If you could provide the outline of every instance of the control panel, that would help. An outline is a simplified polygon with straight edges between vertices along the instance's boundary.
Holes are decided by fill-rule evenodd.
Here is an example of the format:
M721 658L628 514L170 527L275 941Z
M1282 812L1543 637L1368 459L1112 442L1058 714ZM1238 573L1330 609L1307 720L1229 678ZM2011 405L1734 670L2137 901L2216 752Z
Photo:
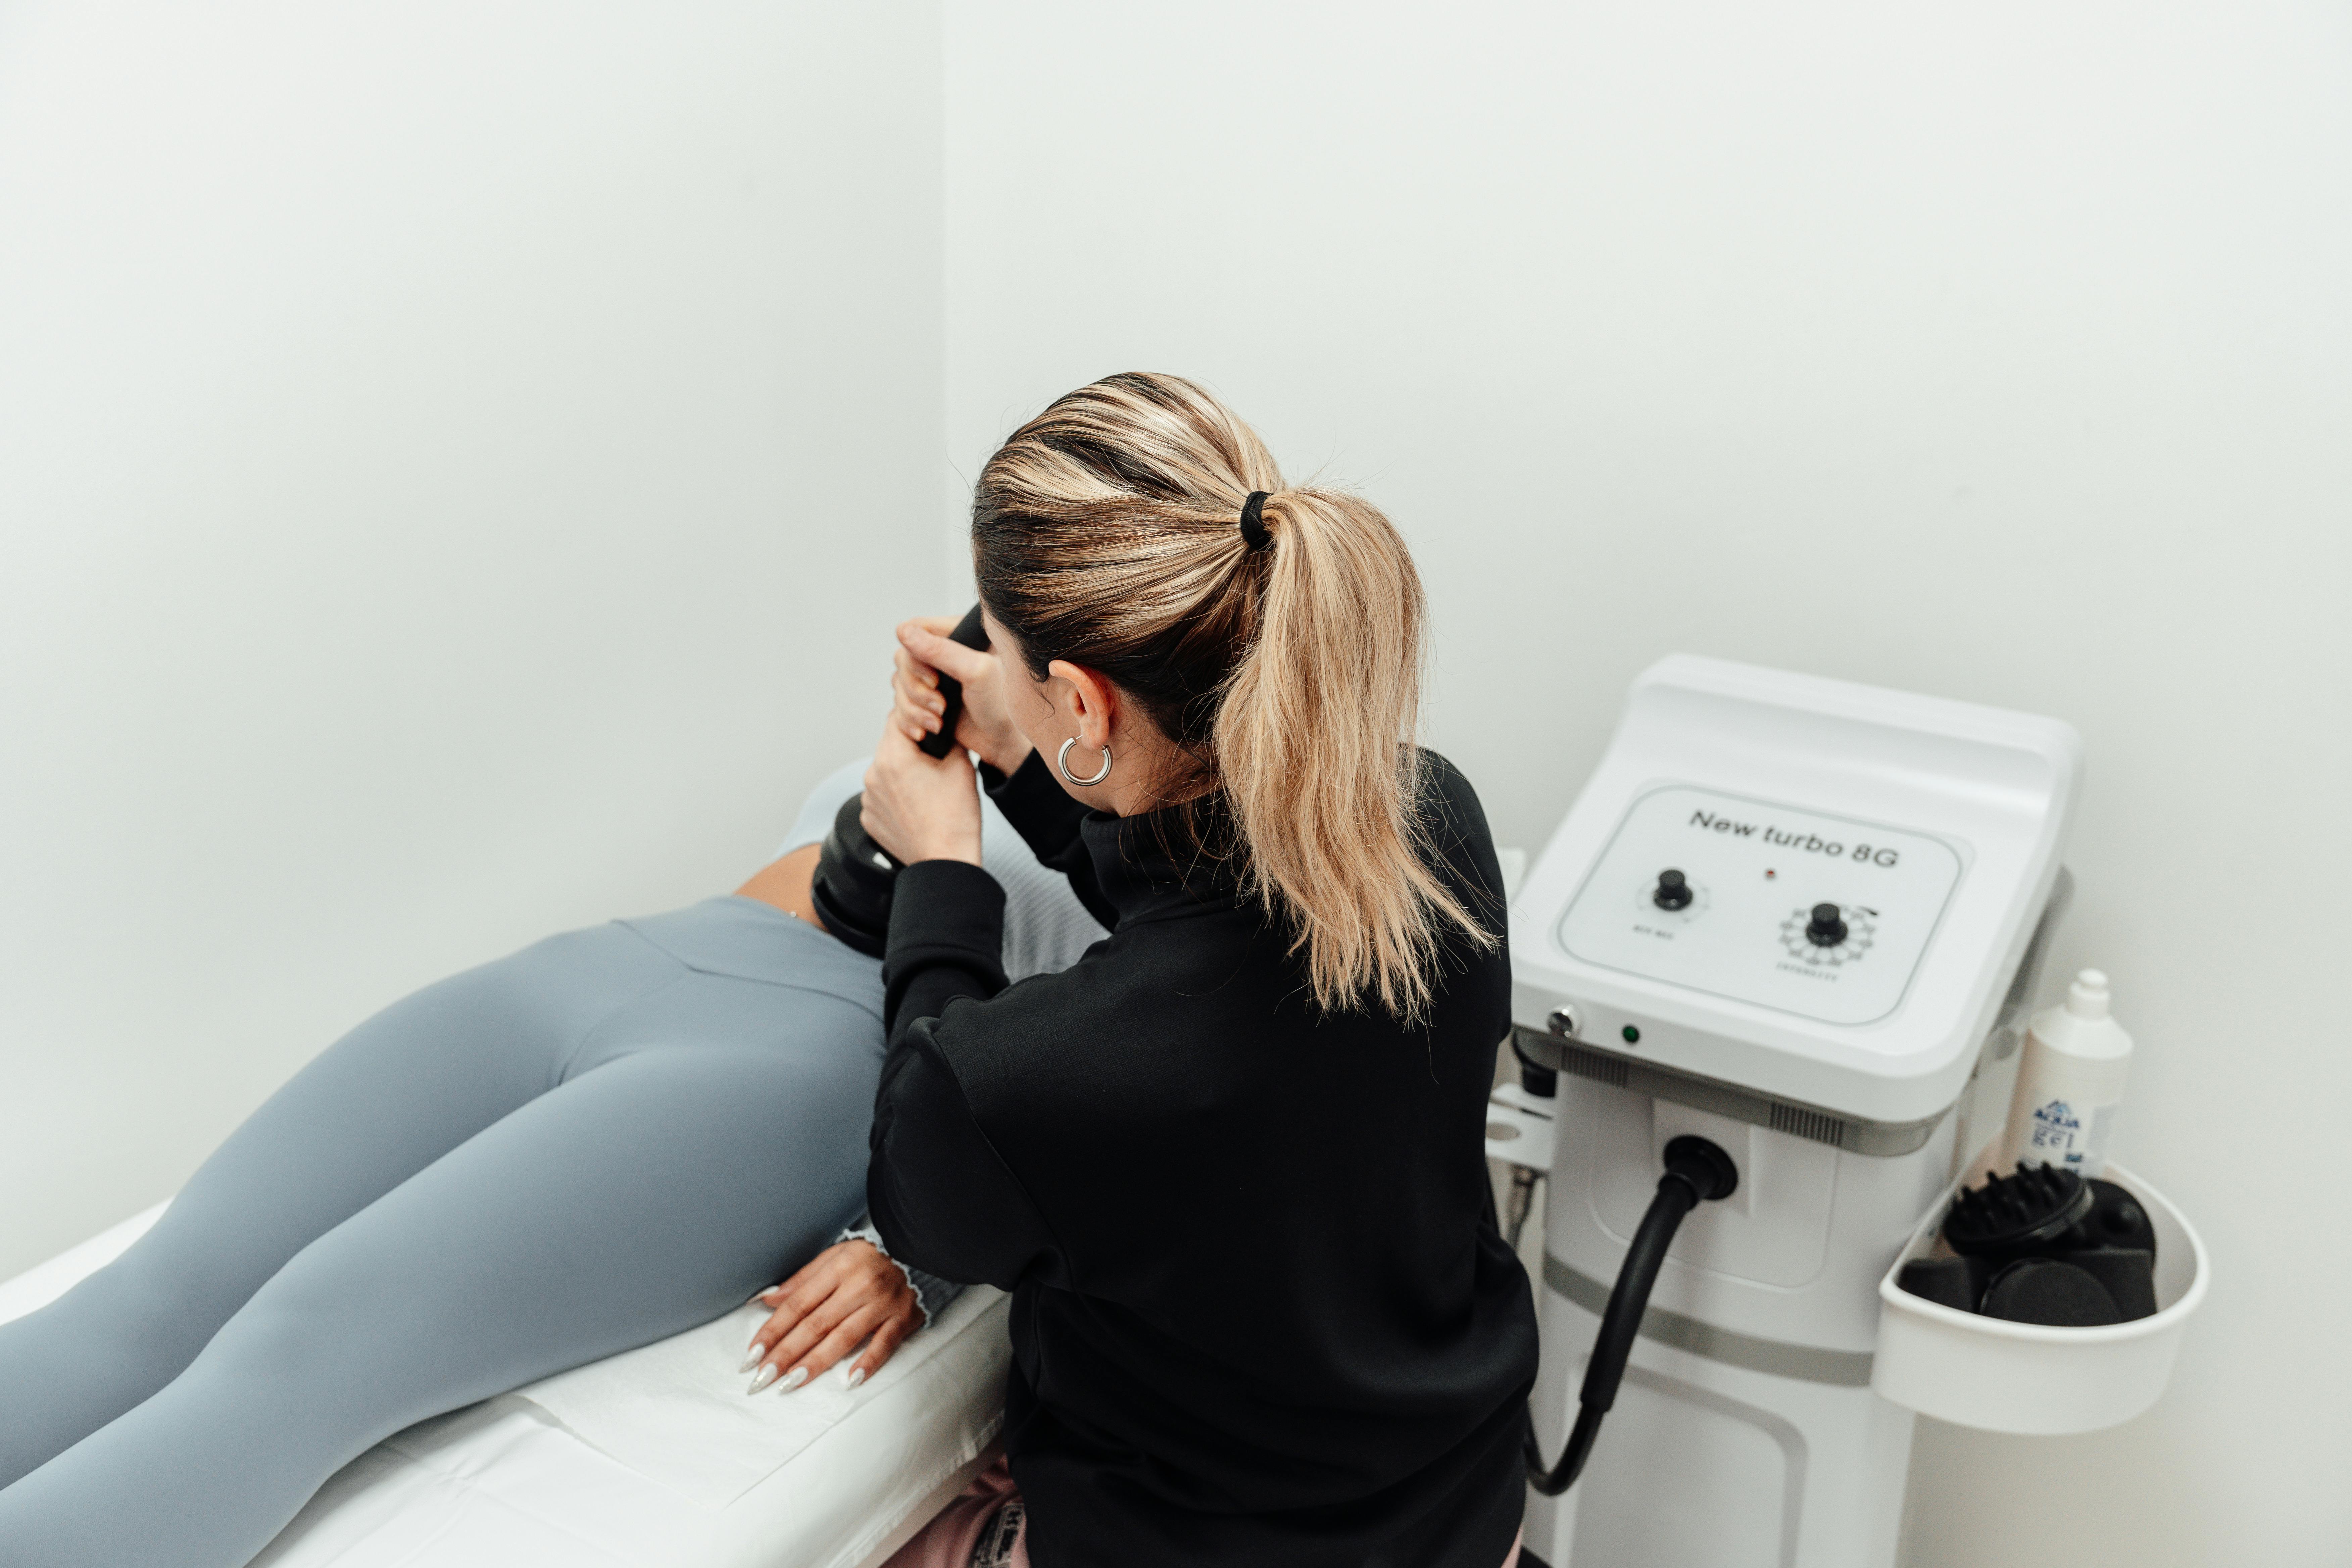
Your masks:
M1569 955L1587 963L1832 1024L1859 1026L1885 1018L1900 1005L1963 871L1962 857L1951 844L1928 835L1796 806L1687 785L1665 785L1637 796L1555 927L1555 940Z

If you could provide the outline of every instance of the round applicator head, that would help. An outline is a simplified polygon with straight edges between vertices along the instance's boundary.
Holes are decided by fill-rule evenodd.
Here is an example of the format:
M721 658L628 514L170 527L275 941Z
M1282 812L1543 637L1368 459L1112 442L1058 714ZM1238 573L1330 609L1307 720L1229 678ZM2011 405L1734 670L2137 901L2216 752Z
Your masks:
M862 797L860 794L845 801L823 846L812 879L811 901L826 930L855 950L878 959L884 954L898 862L877 846L862 827Z
M1986 1289L1979 1310L1986 1316L2047 1326L2090 1327L2111 1325L2124 1320L2113 1297L2094 1274L2074 1264L2045 1258L2029 1258L2011 1262L1995 1275Z

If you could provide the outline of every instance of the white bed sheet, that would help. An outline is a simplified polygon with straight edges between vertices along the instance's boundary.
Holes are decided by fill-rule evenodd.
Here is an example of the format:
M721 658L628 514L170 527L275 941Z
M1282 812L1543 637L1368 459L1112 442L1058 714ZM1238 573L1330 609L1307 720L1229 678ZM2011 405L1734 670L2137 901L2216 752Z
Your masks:
M257 1568L506 1568L543 1564L582 1568L853 1568L879 1560L986 1463L1001 1418L1009 1351L1003 1294L977 1287L905 1346L870 1384L851 1392L837 1370L790 1395L745 1396L746 1378L733 1373L760 1311L749 1306L708 1325L408 1428L339 1471L257 1562ZM160 1205L0 1286L0 1322L44 1306L124 1250L163 1212Z

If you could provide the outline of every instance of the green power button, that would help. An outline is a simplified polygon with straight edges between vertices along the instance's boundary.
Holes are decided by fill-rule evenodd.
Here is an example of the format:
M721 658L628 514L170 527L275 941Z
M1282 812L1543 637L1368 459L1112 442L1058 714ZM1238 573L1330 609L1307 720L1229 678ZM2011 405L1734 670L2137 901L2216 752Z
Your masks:
M1638 1026L1629 1024L1621 1030L1622 1037L1628 1045L1637 1044L1642 1037Z

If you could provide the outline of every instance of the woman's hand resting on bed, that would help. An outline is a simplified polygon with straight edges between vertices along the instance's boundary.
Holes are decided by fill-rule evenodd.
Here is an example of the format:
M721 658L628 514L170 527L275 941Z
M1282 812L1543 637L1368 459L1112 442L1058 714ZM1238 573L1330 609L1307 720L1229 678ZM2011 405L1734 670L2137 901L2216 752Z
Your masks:
M882 1368L907 1336L924 1324L923 1310L902 1268L868 1241L855 1238L828 1247L785 1282L761 1293L755 1300L772 1308L772 1316L755 1333L742 1371L759 1369L750 1392L757 1393L772 1383L787 1393L824 1373L862 1343L866 1347L850 1369L847 1384L853 1388Z

